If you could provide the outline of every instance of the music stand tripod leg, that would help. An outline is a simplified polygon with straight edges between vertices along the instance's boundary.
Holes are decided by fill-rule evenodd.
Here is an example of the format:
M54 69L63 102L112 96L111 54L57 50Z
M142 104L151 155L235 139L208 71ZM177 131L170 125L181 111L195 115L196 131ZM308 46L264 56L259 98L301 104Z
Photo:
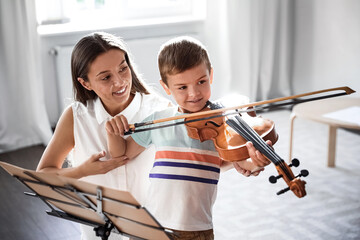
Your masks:
M111 232L114 227L114 225L110 223L107 223L103 226L99 226L94 228L94 230L96 234L97 237L101 237L102 240L107 240L110 235Z

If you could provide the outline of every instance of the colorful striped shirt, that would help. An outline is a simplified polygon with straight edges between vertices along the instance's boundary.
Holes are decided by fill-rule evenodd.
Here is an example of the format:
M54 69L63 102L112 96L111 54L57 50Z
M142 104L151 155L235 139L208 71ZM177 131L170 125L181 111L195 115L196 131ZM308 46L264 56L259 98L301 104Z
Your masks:
M156 153L154 163L151 171L149 175L151 181L149 193L145 206L164 227L178 230L189 231L196 231L212 229L212 207L216 198L217 184L219 179L221 160L218 155L211 140L202 142L188 137L185 125L179 125L148 131L140 132L132 135L135 142L144 147L148 147L151 143L155 145ZM182 114L177 111L178 107L173 107L153 114L143 121L145 121L163 118Z

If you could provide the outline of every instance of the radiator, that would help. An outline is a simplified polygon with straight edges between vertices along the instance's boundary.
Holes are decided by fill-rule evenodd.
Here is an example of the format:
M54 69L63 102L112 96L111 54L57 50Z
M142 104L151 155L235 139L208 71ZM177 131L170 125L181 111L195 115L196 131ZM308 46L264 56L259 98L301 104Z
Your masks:
M50 52L55 55L55 71L56 75L57 89L59 106L61 113L73 100L72 82L71 71L71 54L74 46L55 46Z

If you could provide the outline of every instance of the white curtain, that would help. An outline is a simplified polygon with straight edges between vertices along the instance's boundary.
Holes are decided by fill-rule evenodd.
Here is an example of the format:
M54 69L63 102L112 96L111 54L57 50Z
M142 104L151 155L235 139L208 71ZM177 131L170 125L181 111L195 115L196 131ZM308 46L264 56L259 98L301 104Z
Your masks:
M0 68L1 72L0 77L1 82L0 89L0 153L37 144L47 144L52 136L51 128L45 108L43 82L42 84L39 48L39 41L36 28L35 0L0 0Z
M291 87L292 61L292 46L294 30L294 1L282 0L226 0L222 1L212 0L208 0L207 20L205 26L205 36L206 42L214 68L214 94L216 98L220 97L226 94L234 92L248 96L254 101L289 95L292 93Z

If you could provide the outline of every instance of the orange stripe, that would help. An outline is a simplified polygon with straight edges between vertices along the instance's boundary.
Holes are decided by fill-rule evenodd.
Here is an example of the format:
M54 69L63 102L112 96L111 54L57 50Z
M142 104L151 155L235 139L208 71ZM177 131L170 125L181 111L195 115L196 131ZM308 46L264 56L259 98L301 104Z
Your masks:
M221 161L219 157L204 154L200 154L191 152L186 152L166 151L157 151L155 157L155 159L159 159L163 158L170 159L189 160L204 162L220 165Z

